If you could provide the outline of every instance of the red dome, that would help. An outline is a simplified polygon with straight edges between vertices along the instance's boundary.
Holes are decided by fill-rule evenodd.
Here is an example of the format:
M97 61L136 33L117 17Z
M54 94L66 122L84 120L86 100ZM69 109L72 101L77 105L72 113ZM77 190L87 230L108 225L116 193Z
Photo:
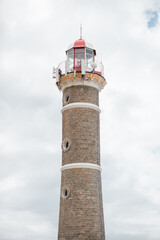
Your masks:
M81 38L77 40L73 43L69 45L67 51L66 49L66 54L67 52L68 51L73 48L75 49L76 48L82 48L86 47L92 49L93 49L94 53L94 55L96 55L96 51L92 45L92 44L86 41L85 41Z
M87 46L86 45L84 40L80 38L81 39L79 39L74 42L74 46L72 47L76 48L79 48Z

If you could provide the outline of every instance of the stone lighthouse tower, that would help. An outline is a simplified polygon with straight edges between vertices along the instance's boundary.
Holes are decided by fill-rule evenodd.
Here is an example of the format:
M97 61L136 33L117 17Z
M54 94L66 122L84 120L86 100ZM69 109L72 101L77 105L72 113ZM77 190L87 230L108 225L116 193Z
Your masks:
M103 73L103 65L96 60L96 51L91 44L81 38L80 38L68 47L66 51L67 56L66 61L59 64L58 68L54 69L57 87L63 92L62 107L62 156L61 179L60 208L59 219L58 240L105 240L103 209L101 179L100 152L100 122L99 117L100 113L99 102L99 93L106 83Z

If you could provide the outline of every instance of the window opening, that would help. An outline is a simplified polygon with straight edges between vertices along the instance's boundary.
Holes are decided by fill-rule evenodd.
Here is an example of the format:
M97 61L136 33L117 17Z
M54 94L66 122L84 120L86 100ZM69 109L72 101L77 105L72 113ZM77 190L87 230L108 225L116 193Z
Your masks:
M65 195L67 198L68 193L67 188L65 191Z
M67 150L69 146L69 142L67 140L66 144L66 148Z
M70 197L70 189L68 187L64 187L62 190L62 197L66 199Z
M69 150L70 148L70 143L69 139L65 139L63 142L63 146L62 144L63 148L64 153L65 152Z
M67 94L66 98L66 102L69 102L70 98Z

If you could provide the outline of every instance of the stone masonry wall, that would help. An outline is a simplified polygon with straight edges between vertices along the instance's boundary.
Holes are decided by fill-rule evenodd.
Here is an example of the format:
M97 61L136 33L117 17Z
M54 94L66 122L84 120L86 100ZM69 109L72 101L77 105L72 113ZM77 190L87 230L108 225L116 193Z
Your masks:
M61 180L60 210L59 223L58 240L105 240L102 197L101 180L101 172L98 170L86 168L75 168L62 171ZM100 165L100 137L99 116L99 112L93 109L84 107L80 108L73 108L63 111L62 116L62 165L73 163L92 163ZM64 105L76 102L84 102L99 105L99 94L98 90L92 87L84 86L73 86L65 89L63 93L63 105Z
M99 93L97 89L92 87L84 86L71 86L73 87L66 88L63 93L63 105L65 105L67 104L65 100L68 95L70 98L69 103L78 102L85 102L94 104L98 106L99 106Z
M72 108L74 109L69 109L63 112L63 119L62 140L63 138L62 144L67 139L69 140L70 148L67 152L62 151L62 165L72 163L77 163L81 162L92 163L100 165L100 147L99 124L99 112L95 110L87 108Z
M60 206L61 204L60 211L59 234L59 240L105 240L104 231L103 210L102 203L101 180L101 175L100 171L95 170L91 169L69 169L62 172L62 187L63 185L62 192L65 187L68 191L69 197L65 199L61 193Z

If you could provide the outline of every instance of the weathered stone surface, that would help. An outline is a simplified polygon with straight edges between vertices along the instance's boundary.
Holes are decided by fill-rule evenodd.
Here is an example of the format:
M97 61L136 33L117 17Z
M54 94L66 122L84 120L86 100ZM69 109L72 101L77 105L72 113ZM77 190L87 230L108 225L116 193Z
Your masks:
M73 169L67 169L62 171L61 182L60 210L59 223L58 240L105 240L102 197L101 182L101 173L99 170L84 168L75 168ZM91 163L100 165L100 137L99 116L99 112L94 109L83 107L79 108L79 107L63 110L62 117L62 146L68 141L69 147L62 147L62 166L73 163ZM99 93L97 89L89 86L73 86L65 89L63 93L63 105L64 105L76 102L84 102L99 105ZM67 104L66 100L66 96L69 96L69 100Z
M100 113L95 110L86 108L72 108L74 109L69 109L63 112L63 119L62 140L66 139L66 138L70 140L70 149L66 152L62 152L62 165L72 163L84 162L98 164L100 165L100 147L99 124L99 114Z
M69 87L64 90L63 95L63 106L67 104L65 100L68 95L70 99L69 103L78 102L85 102L95 104L98 106L99 106L99 93L97 89L92 87L84 86L72 86L74 87Z
M96 170L90 169L69 169L62 172L62 181L61 183L64 188L68 189L69 193L69 197L66 199L61 196L60 201L60 210L59 233L59 239L63 239L68 240L77 239L103 240L105 239L104 234L103 210L102 203L101 180L101 172Z

